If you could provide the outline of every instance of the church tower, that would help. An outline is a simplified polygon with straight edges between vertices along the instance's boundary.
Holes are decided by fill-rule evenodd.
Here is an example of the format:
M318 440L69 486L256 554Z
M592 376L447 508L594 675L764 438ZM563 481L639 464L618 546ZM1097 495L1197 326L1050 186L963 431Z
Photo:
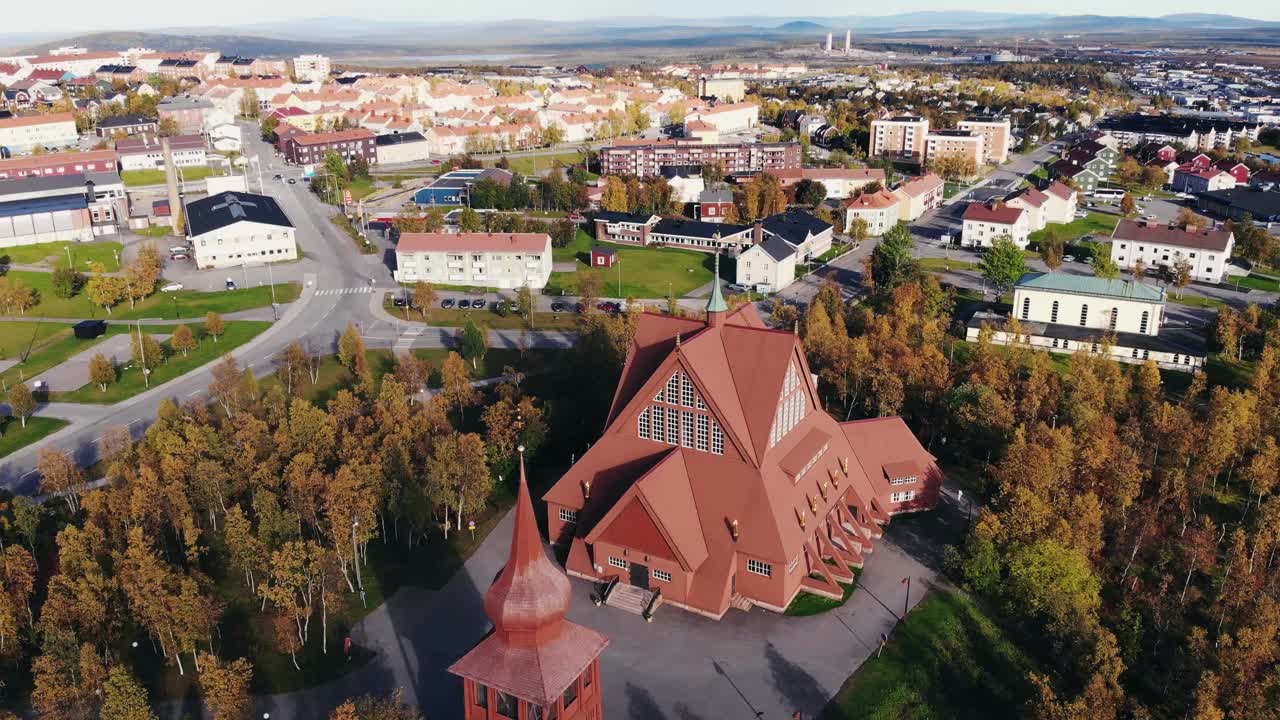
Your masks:
M604 635L566 620L571 590L568 578L548 556L542 542L527 485L521 447L520 477L509 561L485 595L485 611L494 626L491 632L448 670L464 680L464 719L470 720L601 720L602 712L598 658L609 642Z

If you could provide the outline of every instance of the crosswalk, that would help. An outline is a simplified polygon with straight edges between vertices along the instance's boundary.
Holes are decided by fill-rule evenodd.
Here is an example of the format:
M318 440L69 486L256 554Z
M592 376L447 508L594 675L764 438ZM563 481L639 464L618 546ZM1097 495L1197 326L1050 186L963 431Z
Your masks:
M369 294L380 289L368 286L359 286L361 287L339 288L330 288L317 290L316 295L321 296L361 294Z
M403 335L399 336L393 344L393 351L407 351L411 349L415 340L422 334L424 328L420 326L410 326L405 330Z

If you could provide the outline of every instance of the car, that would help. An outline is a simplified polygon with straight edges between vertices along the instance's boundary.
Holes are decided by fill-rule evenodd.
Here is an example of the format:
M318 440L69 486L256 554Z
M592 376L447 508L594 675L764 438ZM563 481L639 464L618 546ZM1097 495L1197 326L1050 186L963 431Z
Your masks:
M440 159L432 159L430 162L431 165L438 165L442 164L442 160Z
M168 283L159 289L163 292L174 292L182 290L184 287L182 283Z
M553 302L550 307L552 312L557 313L563 312L566 308L565 304L561 302Z
M576 302L574 306L574 311L579 314L585 313L586 309L586 305L580 302Z
M225 289L230 291L237 289L237 286L233 279L227 278L225 282Z
M462 299L457 301L457 307L460 309L469 309L471 305L470 301L466 299Z
M278 180L283 180L283 175L278 173L274 175L273 179Z
M403 297L395 297L393 300L393 305L398 308L405 308L408 304L408 300Z
M476 299L471 302L472 309L483 309L486 305L486 301L482 299Z
M169 248L170 253L189 253L189 248L184 245L174 245Z
M441 308L446 309L450 309L454 307L455 303L454 299L447 298L441 301Z
M297 180L294 178L289 178L288 180L288 184L296 184Z
M735 284L728 285L728 289L733 292L738 293L744 293L749 291L749 289L746 285L740 284Z
M1074 214L1075 218L1082 219L1089 217L1087 212L1078 210Z
M190 259L189 253L181 252L171 253L170 260L177 261L181 261Z
M1066 255L1062 258L1064 262L1075 262L1076 260L1075 256L1071 255Z
M569 215L568 219L574 222L581 222L584 220L584 216L581 213L575 212Z
M1157 216L1154 214L1149 214L1151 213L1144 215L1144 219L1151 221L1157 220Z

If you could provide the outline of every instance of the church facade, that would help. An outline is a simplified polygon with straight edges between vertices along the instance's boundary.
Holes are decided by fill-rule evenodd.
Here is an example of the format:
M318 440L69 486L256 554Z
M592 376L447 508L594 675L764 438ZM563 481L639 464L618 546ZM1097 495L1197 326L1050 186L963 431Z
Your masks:
M896 514L933 508L943 479L939 467L899 417L839 423L824 411L799 338L792 332L768 329L750 303L730 313L717 287L708 306L706 321L647 313L640 318L601 438L546 494L550 541L568 546L567 573L595 581L617 580L661 595L661 601L717 619L731 607L757 606L781 612L801 591L836 599L881 535L881 526Z

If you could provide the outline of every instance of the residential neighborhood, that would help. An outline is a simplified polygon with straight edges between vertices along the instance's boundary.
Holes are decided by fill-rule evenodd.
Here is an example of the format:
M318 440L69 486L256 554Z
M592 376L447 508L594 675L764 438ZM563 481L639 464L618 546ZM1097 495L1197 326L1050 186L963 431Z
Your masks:
M0 10L0 690L0 719L598 720L968 718L1055 720L1274 720L1280 686L1280 63L1275 8L1118 8L762 8L571 7L253 6L231 0L217 10L156 5L75 8L65 19L24 6Z

